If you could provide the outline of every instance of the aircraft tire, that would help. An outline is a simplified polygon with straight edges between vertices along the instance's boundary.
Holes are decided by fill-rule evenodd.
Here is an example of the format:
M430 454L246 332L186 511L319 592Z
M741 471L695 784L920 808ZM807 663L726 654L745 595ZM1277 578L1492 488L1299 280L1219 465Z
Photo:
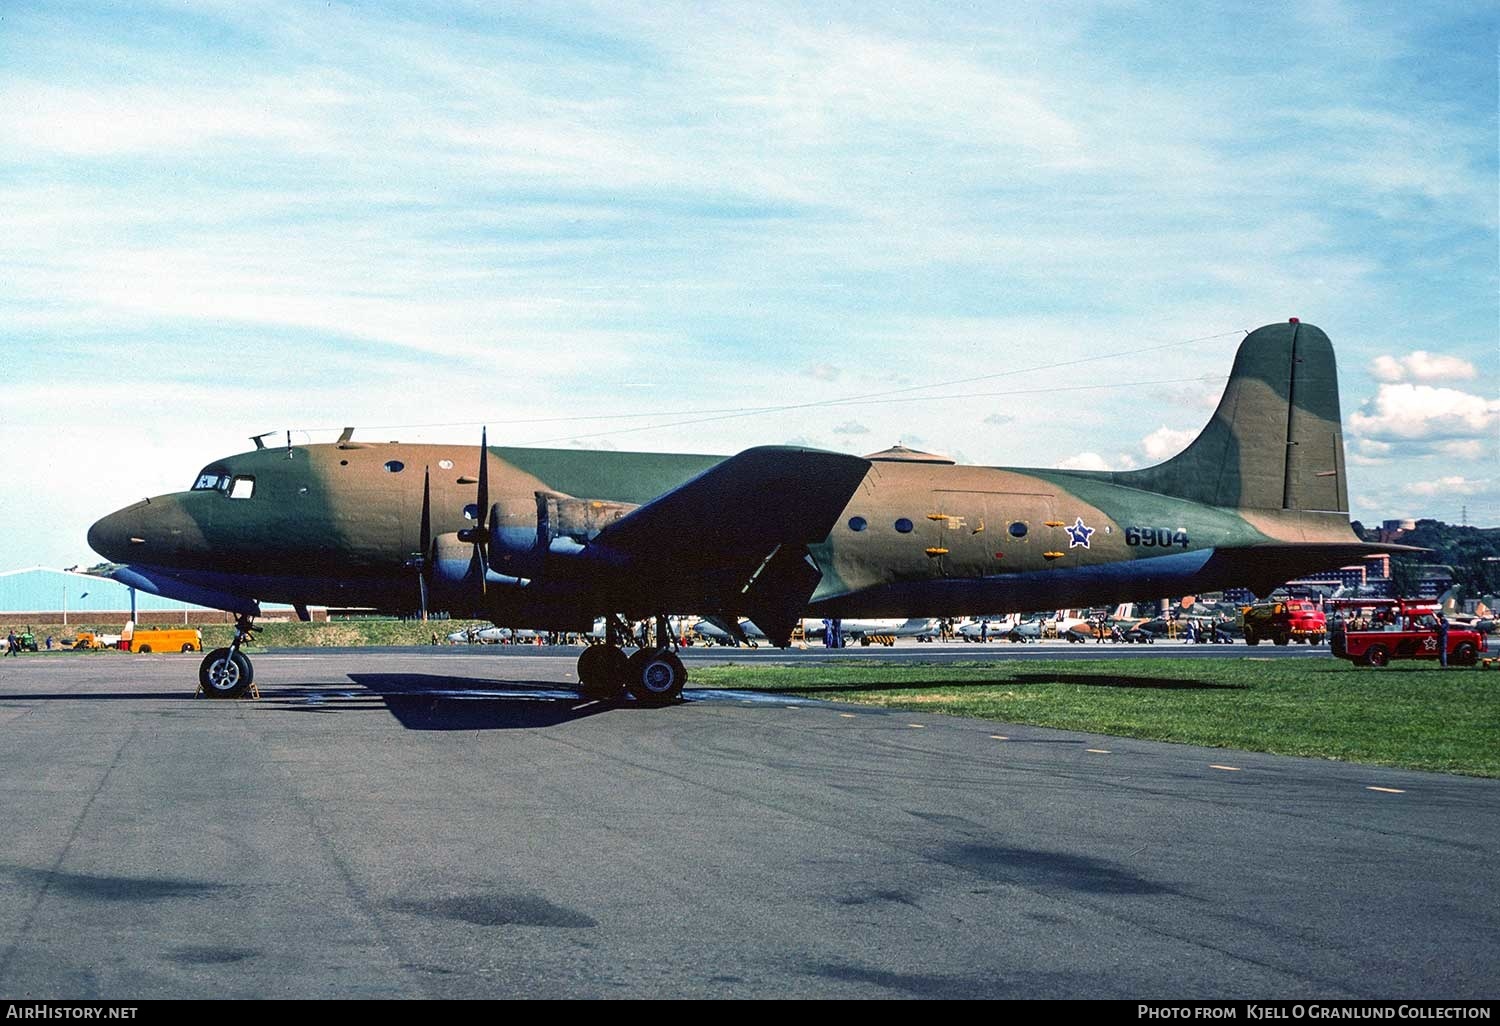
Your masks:
M687 676L685 667L675 654L665 649L641 649L628 659L626 677L626 689L642 705L659 706L669 704L679 697L685 685Z
M620 694L625 676L628 659L619 647L605 644L587 646L578 658L577 673L581 693L593 697L616 697Z
M249 659L242 653L236 651L228 667L224 665L228 659L230 649L226 647L213 650L202 660L199 670L199 681L205 695L211 698L235 698L245 693L253 681L253 667Z

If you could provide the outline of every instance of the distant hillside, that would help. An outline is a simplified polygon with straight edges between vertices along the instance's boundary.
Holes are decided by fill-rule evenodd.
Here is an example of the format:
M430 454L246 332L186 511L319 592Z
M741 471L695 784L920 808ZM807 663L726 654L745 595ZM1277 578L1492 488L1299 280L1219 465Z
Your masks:
M1480 528L1452 525L1430 519L1416 520L1416 527L1388 540L1398 543L1432 549L1431 553L1415 558L1398 557L1395 561L1408 567L1427 563L1448 565L1453 568L1455 582L1482 594L1500 591L1500 562L1485 562L1486 558L1500 560L1500 528ZM1357 520L1351 525L1365 541L1381 541L1380 528L1366 528Z

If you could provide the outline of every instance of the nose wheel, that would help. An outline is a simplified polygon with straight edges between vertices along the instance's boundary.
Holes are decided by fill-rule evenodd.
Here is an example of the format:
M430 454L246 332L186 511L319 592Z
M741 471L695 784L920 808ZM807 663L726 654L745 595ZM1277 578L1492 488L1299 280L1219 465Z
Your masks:
M236 624L236 632L230 646L213 650L199 663L199 692L209 698L238 698L248 693L257 698L259 693L254 687L253 664L239 649L252 639L255 628L250 618L241 616Z

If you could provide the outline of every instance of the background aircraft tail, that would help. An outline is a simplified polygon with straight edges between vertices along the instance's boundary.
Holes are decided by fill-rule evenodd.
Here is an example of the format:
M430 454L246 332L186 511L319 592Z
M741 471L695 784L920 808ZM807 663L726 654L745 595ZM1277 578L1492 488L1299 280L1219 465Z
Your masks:
M1112 475L1121 484L1221 507L1346 513L1349 509L1335 359L1329 338L1317 327L1293 321L1259 328L1248 335L1239 348L1223 397L1209 424L1183 452L1158 466Z

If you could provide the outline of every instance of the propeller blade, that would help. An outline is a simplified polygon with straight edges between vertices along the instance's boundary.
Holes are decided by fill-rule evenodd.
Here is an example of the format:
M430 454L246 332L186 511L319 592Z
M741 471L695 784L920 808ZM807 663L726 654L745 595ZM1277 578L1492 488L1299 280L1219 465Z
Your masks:
M424 468L424 485L420 526L420 545L422 554L419 566L419 585L420 611L423 622L427 621L428 613L429 581L432 542L431 529L430 467Z
M482 428L481 453L481 459L478 477L478 516L477 523L483 535L487 536L487 519L489 514L488 463L487 428Z
M427 557L432 544L431 522L430 468L424 468L424 485L420 526L420 545L423 556L423 565L425 573Z
M489 507L487 426L482 428L477 502L478 506L474 536L474 553L471 563L471 571L477 571L481 597L487 594L487 584L486 580L488 567L486 552L489 527L488 523Z

